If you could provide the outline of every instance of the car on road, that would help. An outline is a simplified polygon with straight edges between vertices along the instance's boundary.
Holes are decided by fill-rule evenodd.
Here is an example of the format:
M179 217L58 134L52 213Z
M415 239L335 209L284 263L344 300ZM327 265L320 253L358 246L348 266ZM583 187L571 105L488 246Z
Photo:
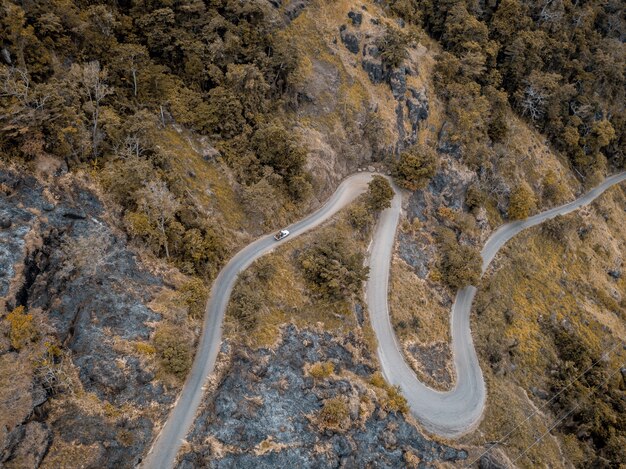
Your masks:
M280 230L274 237L274 239L278 241L286 237L291 233L287 230Z

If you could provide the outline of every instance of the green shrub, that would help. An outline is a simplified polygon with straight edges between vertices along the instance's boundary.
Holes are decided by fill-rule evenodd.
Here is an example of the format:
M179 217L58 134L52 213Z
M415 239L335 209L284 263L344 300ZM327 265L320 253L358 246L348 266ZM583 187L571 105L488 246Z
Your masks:
M368 278L369 267L364 266L364 255L351 245L345 233L336 229L331 231L325 231L314 241L312 246L300 255L300 265L304 273L305 278L314 284L323 298L334 300L338 300L357 293L361 288L362 282Z
M416 145L401 153L399 158L394 167L393 173L400 186L412 191L424 188L436 171L438 163L438 156L435 150L428 146L424 145Z
M374 175L368 186L368 190L366 194L366 202L370 210L377 212L385 209L391 207L391 201L394 196L394 192L389 182L384 176Z
M477 248L471 246L461 245L457 242L456 237L450 229L444 228L438 231L438 239L442 256L439 265L439 269L442 273L444 282L453 289L459 289L471 285L477 286L480 279L482 264L482 259Z
M13 348L19 351L26 345L36 339L38 335L37 331L33 322L33 317L31 313L26 313L23 306L18 306L8 314L6 318L10 326L9 337Z
M153 339L155 348L161 364L165 371L172 374L181 379L184 378L191 366L192 358L190 345L187 338L187 334L179 327L172 325L165 324L160 326Z
M323 362L317 362L310 366L308 372L313 378L318 379L322 379L326 378L330 376L334 373L334 366L332 362L327 361Z
M347 218L352 227L362 232L366 232L371 225L372 221L373 221L371 213L368 210L364 203L355 203L348 209Z
M206 285L199 278L193 278L182 285L179 291L182 299L188 308L188 314L193 318L199 318L203 317L208 293Z
M536 200L534 194L527 183L520 183L511 193L509 201L508 215L511 220L518 220L527 218L536 208Z
M344 429L349 426L350 422L349 411L347 404L341 397L334 397L336 398L331 398L324 401L324 405L319 414L319 421L323 427L337 430Z

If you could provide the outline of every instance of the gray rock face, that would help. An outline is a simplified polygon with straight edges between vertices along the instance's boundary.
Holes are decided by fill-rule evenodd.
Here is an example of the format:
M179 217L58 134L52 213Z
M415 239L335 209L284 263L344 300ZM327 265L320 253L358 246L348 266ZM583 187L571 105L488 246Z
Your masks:
M372 83L379 84L385 81L387 76L380 58L380 52L378 48L375 44L365 44L363 48L363 53L362 66L368 75L368 77Z
M492 454L488 454L481 457L479 461L479 466L478 464L479 469L506 469L507 465L500 463Z
M293 0L285 7L285 14L288 19L292 21L298 17L302 12L309 4L311 0Z
M362 427L354 425L344 433L317 430L307 416L315 415L322 407L324 399L341 396L357 401L363 391L360 384L340 377L316 383L302 372L304 364L331 359L338 373L345 368L366 379L373 370L369 365L353 361L353 356L345 347L345 343L356 344L351 336L346 337L343 344L327 333L319 334L308 331L299 332L292 326L287 326L280 346L275 350L243 351L234 358L232 367L214 395L208 396L206 406L199 415L188 437L192 450L182 456L178 469L196 467L227 468L234 467L246 469L285 467L311 468L316 467L405 467L404 454L408 451L415 453L427 466L438 461L456 461L467 457L467 452L438 444L425 438L399 414L382 412L377 408ZM206 443L208 436L231 446L232 450L220 455L212 454ZM260 455L252 450L269 437L278 446ZM349 411L354 419L359 417L359 405ZM315 450L321 446L327 449L323 454Z
M347 16L351 19L353 25L358 27L362 24L362 20L363 16L362 14L363 13L350 11Z
M398 239L398 253L401 259L411 266L418 277L424 279L428 276L429 270L428 266L433 255L433 254L427 243L420 239L417 239L405 233L400 233Z
M404 67L399 67L393 70L392 70L389 76L389 82L392 93L395 99L399 99L404 97L407 88L406 83L406 71Z
M354 54L358 54L360 47L359 40L356 35L348 31L344 24L340 29L340 37L342 42L350 52Z
M438 145L438 151L442 153L448 154L456 158L460 158L460 146L457 144L452 142L450 138L450 125L447 121L443 125L439 134Z
M0 463L4 464L10 461L15 467L16 463L19 467L29 468L34 468L39 466L49 446L51 435L47 425L39 422L34 421L18 427L9 436L8 443L0 454Z
M55 206L48 203L41 188L34 179L9 172L0 172L0 182L12 191L9 198L0 193L0 214L10 217L12 225L0 231L0 296L5 298L9 309L22 304L29 310L40 309L44 315L51 335L70 352L70 358L78 369L83 388L115 406L127 404L139 409L158 404L164 410L174 397L159 385L151 383L152 379L137 358L126 355L112 346L113 336L125 340L146 340L151 332L146 323L159 321L160 316L145 306L162 281L139 268L132 253L126 249L125 240L118 238L102 219L103 208L99 200L90 192L77 186L62 190L51 187L58 200ZM152 421L127 419L114 424L91 420L79 409L66 409L56 421L50 423L45 408L51 391L33 377L33 418L9 430L7 438L0 438L0 453L5 461L27 460L36 461L45 455L50 441L61 437L70 442L85 439L100 446L102 458L97 467L131 467L152 437ZM105 260L93 271L87 267L76 267L63 251L62 246L70 240L99 234L105 234L109 244L104 247ZM125 446L118 444L116 439L120 430L133 431L133 444Z
M424 90L419 91L409 87L410 96L406 100L408 111L408 119L411 124L414 136L416 135L420 123L428 118L429 114L429 103Z

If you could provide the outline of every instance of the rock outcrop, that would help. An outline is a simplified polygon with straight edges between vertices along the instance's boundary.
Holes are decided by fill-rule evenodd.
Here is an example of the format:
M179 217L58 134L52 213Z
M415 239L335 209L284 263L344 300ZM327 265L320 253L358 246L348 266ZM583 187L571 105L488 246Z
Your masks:
M366 383L373 371L371 360L356 359L355 349L367 353L351 336L340 339L329 334L298 330L287 325L280 345L273 351L262 349L258 351L242 350L234 357L231 368L213 396L209 395L188 437L191 450L182 455L178 468L219 467L255 468L262 467L366 467L373 465L384 467L406 467L408 460L420 460L429 465L439 461L457 461L467 458L467 452L433 442L422 435L399 413L386 411L374 400ZM319 429L315 419L325 400L339 397L346 400L351 426L342 430ZM332 361L335 370L334 375L322 380L314 379L305 373L306 365L320 361Z
M137 356L125 353L119 343L149 339L151 329L147 324L159 322L160 316L146 306L163 281L140 268L121 236L103 220L104 208L95 195L69 178L44 189L34 178L3 170L0 174L0 217L10 220L0 231L0 333L0 357L10 357L11 369L0 365L0 381L28 391L27 398L15 400L13 396L1 396L0 411L3 430L0 434L0 464L4 467L37 467L42 458L58 456L58 448L64 445L95 448L89 467L130 467L136 462L151 439L154 422L142 414L154 405L158 410L152 416L162 416L173 399L172 392L163 388ZM30 344L17 351L5 337L9 328L5 314L19 305L35 317L37 335ZM123 411L118 418L107 418L91 414L80 402L79 394L115 409L134 409L127 415ZM77 380L60 385L52 369L60 365L62 359L66 370L76 373ZM38 353L53 345L57 348L48 375L42 373L40 361L53 352ZM66 398L68 405L60 409L53 403ZM120 442L120 433L133 436Z

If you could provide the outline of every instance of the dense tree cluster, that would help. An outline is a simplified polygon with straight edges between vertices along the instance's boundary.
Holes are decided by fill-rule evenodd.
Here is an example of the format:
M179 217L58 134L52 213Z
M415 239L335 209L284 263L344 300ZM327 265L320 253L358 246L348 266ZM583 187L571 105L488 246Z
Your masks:
M439 268L446 284L455 290L469 286L477 286L480 280L482 260L478 249L472 246L463 245L458 242L455 233L451 230L447 228L441 228L438 233L438 241L441 247L442 257L439 263Z
M436 152L432 147L425 145L416 145L401 153L399 159L395 164L394 171L394 176L402 187L412 191L423 188L434 175L436 171L438 162L438 156Z
M451 138L463 147L468 163L480 164L484 154L479 149L479 142L489 140L497 142L506 135L505 105L508 101L518 113L546 134L557 148L567 153L573 165L583 174L603 170L608 162L617 167L623 167L626 141L626 121L623 111L625 92L624 68L626 56L623 38L626 31L622 5L618 0L584 2L536 0L506 0L486 4L459 0L419 0L415 2L388 0L391 10L413 23L420 24L445 47L445 51L439 57L436 74L439 93L445 98L455 130Z
M594 467L621 468L626 458L626 397L624 379L620 371L611 368L608 360L603 360L601 354L588 345L581 337L558 326L553 326L552 332L555 348L558 354L559 362L550 373L551 379L550 386L553 397L550 404L556 415L563 416L558 426L558 430L567 435L572 435L582 451L581 461L577 461L579 467Z
M155 254L171 259L189 273L213 275L226 253L219 229L210 222L201 221L182 184L171 174L171 155L154 144L154 133L171 122L211 136L244 188L243 195L253 194L256 207L267 208L256 202L269 199L275 203L299 203L308 198L312 187L304 170L306 152L291 129L278 119L298 57L280 31L281 19L269 3L232 0L136 0L120 2L57 0L28 2L0 1L0 155L27 161L46 155L62 159L70 168L87 164L96 170L104 188L122 208L128 233L148 246Z
M364 254L354 250L346 233L338 230L324 231L314 242L312 246L300 254L299 261L306 279L314 285L317 292L324 298L330 300L339 300L356 294L360 291L362 284L368 277L370 267L364 266Z

